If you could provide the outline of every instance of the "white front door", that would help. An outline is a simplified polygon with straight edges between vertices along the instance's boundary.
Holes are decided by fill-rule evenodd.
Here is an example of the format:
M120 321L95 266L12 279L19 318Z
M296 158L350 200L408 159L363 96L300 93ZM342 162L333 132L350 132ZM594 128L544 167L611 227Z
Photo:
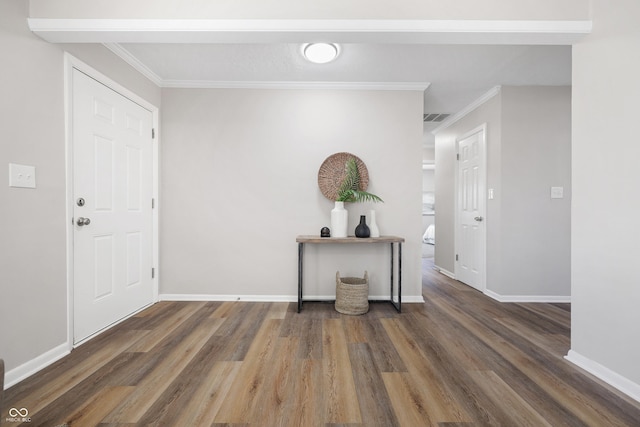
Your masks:
M154 296L152 279L153 239L152 201L153 181L152 113L144 108L74 68L72 92L73 204L74 208L73 265L73 283L74 311L73 316L74 344L81 341L152 302Z
M458 195L457 200L458 210L457 214L456 247L457 258L455 275L458 280L484 292L485 246L485 134L484 126L466 135L458 141Z

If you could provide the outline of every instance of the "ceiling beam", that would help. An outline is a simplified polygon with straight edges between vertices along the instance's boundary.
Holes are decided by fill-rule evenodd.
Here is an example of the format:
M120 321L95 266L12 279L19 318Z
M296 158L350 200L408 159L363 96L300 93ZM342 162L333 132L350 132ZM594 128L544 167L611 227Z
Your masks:
M572 45L591 32L592 21L514 21L452 20L209 20L133 19L65 19L29 18L28 23L31 30L43 39L53 43L299 43L319 41L347 43L457 44L560 45Z

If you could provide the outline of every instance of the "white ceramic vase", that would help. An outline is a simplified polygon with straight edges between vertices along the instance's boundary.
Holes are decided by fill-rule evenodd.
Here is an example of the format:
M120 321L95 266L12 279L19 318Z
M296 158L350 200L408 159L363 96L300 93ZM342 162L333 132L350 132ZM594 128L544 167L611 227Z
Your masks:
M347 237L348 217L348 211L344 207L344 202L335 201L335 206L331 212L331 237Z
M370 237L374 238L375 237L380 237L380 233L376 220L375 210L371 210L370 213L370 222L368 226L369 226L370 232Z

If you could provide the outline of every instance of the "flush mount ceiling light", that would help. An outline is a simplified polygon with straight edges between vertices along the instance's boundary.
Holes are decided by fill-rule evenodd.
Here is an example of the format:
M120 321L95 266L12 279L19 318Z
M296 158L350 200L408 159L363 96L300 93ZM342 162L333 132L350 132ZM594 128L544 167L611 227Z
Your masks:
M339 53L339 49L338 45L330 43L311 43L303 45L302 50L303 56L308 60L315 63L322 64L327 63L333 61L337 57Z

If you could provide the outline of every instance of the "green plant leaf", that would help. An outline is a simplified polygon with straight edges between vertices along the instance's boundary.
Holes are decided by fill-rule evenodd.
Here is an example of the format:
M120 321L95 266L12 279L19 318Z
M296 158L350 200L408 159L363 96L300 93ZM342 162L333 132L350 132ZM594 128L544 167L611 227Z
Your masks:
M337 201L348 202L384 202L379 196L360 190L360 177L355 158L352 157L347 160L345 164L345 177L338 190L338 194Z
M383 200L378 196L374 194L368 192L357 190L349 190L342 193L337 201L350 202L383 202Z
M354 158L349 158L345 164L345 177L338 190L338 201L348 201L350 194L350 190L358 190L359 180L359 174L356 163Z

